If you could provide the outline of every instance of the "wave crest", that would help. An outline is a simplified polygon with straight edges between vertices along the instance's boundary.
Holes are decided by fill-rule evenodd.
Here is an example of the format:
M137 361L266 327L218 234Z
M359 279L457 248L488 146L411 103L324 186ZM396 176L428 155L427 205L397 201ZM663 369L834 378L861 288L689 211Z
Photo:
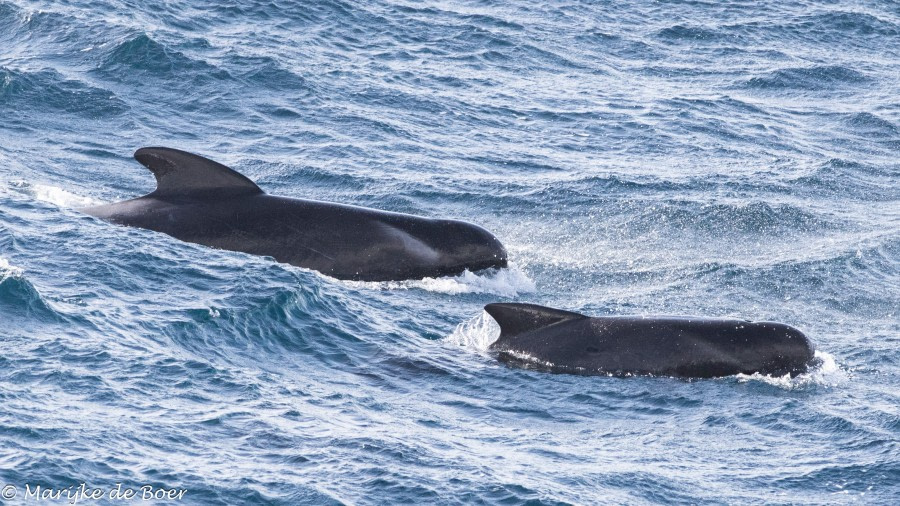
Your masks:
M0 323L8 323L7 317L13 321L18 317L30 318L37 315L54 315L54 311L49 306L29 280L24 275L24 269L11 264L4 258L0 256L0 314L4 315L4 319L0 319Z
M492 269L478 272L464 271L461 275L447 277L429 278L414 280L375 282L351 281L339 281L342 283L357 288L380 290L397 290L420 289L432 292L454 295L466 293L480 293L497 295L507 297L514 297L521 293L530 293L536 290L535 283L516 264L512 264L506 269Z
M114 116L128 111L129 107L110 90L93 86L81 80L71 79L52 69L45 69L37 71L28 71L0 66L0 111L6 111L13 115L20 115L22 111L37 111L41 112L54 111L80 115L93 118Z
M192 85L201 85L211 81L228 80L231 76L225 71L213 66L202 60L193 58L182 52L157 41L143 32L133 37L119 43L110 51L97 69L102 75L119 80L145 79L148 74L160 79L175 78L171 82L178 83L183 81Z
M13 185L38 201L49 203L59 207L70 208L88 207L102 204L104 202L90 197L81 196L52 185L32 184L25 182L18 182Z
M10 264L6 258L0 257L0 283L4 282L8 278L17 277L21 277L25 271L21 268Z
M739 383L755 382L762 382L786 390L795 390L802 389L812 386L821 386L832 387L840 385L848 379L847 373L840 368L832 354L816 350L814 359L815 363L811 369L806 373L792 377L788 374L781 376L773 376L756 373L751 375L741 374L736 376Z
M479 315L467 321L460 323L449 336L445 339L452 344L482 352L486 352L491 344L496 341L499 337L501 330L496 321L486 312L482 311Z
M813 91L818 90L826 91L841 85L852 85L864 83L870 80L866 75L850 68L838 65L830 65L826 66L800 67L780 69L763 76L755 77L748 80L744 86L751 89L772 90L789 89Z

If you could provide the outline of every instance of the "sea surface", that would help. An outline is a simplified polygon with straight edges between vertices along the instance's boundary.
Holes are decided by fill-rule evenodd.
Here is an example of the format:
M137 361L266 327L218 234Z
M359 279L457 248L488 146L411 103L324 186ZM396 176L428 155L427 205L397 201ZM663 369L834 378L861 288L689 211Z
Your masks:
M578 2L574 1L272 1L0 0L0 488L11 484L0 501L30 505L25 489L140 488L187 490L175 504L609 504L686 503L897 504L900 499L900 4L893 1ZM130 157L136 148L166 145L206 155L247 175L269 193L471 221L495 233L510 251L511 268L445 278L386 283L343 282L264 258L192 245L152 231L113 226L77 211L84 206L141 196L155 188L153 176ZM800 377L741 376L707 380L559 375L506 367L486 349L500 330L481 308L494 301L532 302L595 315L644 314L736 316L785 322L803 330L817 345L818 366Z

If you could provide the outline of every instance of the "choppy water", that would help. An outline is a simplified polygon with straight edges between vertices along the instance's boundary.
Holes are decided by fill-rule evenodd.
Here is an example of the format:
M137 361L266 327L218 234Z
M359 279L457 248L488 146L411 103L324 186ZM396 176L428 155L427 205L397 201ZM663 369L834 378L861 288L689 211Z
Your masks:
M894 503L900 494L900 8L896 2L630 2L608 5L574 2L416 2L172 1L0 1L0 485L24 484L187 488L182 504L410 503ZM139 196L153 189L153 177L129 156L143 145L167 145L206 154L245 173L270 192L471 221L491 229L509 248L515 267L501 273L398 283L344 283L262 258L186 244L153 232L112 226L76 212L78 206ZM506 368L484 351L498 330L480 311L483 303L523 300L594 314L665 313L774 319L800 327L816 342L824 365L799 379L735 377L713 380L575 377Z

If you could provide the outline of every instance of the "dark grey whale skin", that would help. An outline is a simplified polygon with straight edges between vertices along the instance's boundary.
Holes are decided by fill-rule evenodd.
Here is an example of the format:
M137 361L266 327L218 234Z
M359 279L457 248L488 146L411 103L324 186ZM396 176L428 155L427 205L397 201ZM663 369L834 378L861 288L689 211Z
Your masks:
M170 148L152 147L139 149L133 156L153 173L157 180L157 190L137 199L82 209L86 213L117 224L154 230L185 241L222 249L273 257L277 261L315 270L338 279L369 281L418 279L507 266L507 251L494 236L482 228L462 221L433 219L340 204L267 195L249 179L226 166L194 154Z
M529 304L498 303L485 305L485 311L497 321L501 329L500 337L489 349L498 353L499 360L514 365L556 372L589 375L647 375L692 378L706 378L755 373L777 376L788 374L792 376L806 372L814 357L814 346L802 332L790 326L779 323L720 318L618 316L596 317Z

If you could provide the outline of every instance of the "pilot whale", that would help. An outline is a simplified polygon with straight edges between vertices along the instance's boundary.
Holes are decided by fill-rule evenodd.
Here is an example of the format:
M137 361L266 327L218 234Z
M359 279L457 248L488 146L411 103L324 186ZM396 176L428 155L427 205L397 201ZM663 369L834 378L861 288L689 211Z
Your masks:
M756 373L780 376L787 374L793 376L806 372L814 356L814 347L801 331L784 324L724 318L662 317L622 316L590 317L577 313L530 304L508 303L487 304L484 309L501 327L500 337L488 348L498 353L498 359L508 364L557 372L590 375L644 375L704 378Z
M507 252L498 239L482 228L462 221L427 218L342 204L267 195L251 180L226 166L198 155L175 149L160 147L146 147L135 151L134 158L150 170L156 178L158 188L150 194L131 200L82 209L87 214L118 224L162 232L181 240L217 248L273 257L277 261L315 270L334 278L365 281L387 281L461 274L466 271L507 267Z

